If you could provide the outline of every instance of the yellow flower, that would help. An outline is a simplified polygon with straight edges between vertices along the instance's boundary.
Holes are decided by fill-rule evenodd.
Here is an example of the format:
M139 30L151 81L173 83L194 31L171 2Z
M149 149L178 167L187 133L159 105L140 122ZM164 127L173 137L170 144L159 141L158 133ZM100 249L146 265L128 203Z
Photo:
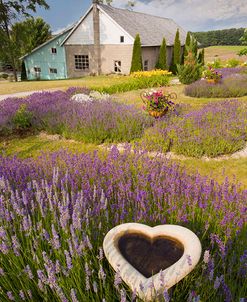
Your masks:
M157 70L145 71L140 71L131 73L131 75L129 76L136 78L148 77L157 76L167 75L171 75L172 73L166 70L162 70L156 69Z

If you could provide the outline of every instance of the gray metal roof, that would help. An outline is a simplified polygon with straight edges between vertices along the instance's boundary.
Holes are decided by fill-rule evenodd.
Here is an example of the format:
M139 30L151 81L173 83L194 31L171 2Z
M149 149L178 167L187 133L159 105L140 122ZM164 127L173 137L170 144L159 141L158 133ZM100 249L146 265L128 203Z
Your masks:
M182 45L186 44L185 43L186 35L186 31L172 20L173 19L159 17L143 13L122 9L116 8L109 5L99 4L99 7L103 10L116 22L127 32L134 38L138 32L140 34L141 42L143 46L157 46L161 44L163 38L165 36L167 45L173 45L177 29L179 29L180 39Z

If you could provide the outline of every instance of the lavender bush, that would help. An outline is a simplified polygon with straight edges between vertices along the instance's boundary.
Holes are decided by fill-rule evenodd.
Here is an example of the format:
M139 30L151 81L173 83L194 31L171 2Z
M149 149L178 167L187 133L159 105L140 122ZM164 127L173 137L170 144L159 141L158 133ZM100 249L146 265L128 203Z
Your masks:
M0 301L9 301L134 301L136 295L123 286L118 274L114 274L104 257L102 250L103 235L117 224L134 221L144 223L151 226L166 223L178 224L189 228L199 236L203 246L203 256L200 263L192 273L175 286L170 301L232 301L238 301L246 296L247 288L246 279L247 275L246 226L246 209L247 191L241 191L237 185L231 184L227 180L221 185L214 181L198 175L190 176L176 164L148 157L143 151L130 152L130 146L126 146L125 152L121 155L115 147L104 160L96 154L92 155L85 154L77 155L64 152L43 155L36 159L21 160L15 157L0 157ZM166 302L170 293L165 292Z
M200 80L189 85L185 87L185 95L193 97L197 97L199 98L203 97L210 98L217 98L221 97L224 98L237 97L241 97L247 95L247 75L238 73L231 75L229 71L229 75L225 74L225 79L223 75L222 81L216 84L209 83L205 80Z
M144 129L152 124L152 119L147 116L133 106L129 106L108 100L79 103L70 99L72 95L79 91L77 88L72 88L65 92L60 91L50 92L36 93L24 99L7 99L0 103L0 134L4 135L13 133L16 130L14 121L19 110L24 104L26 112L32 115L30 127L37 130L45 130L51 133L57 133L67 138L71 138L85 142L97 143L119 141L129 141L141 136ZM79 92L88 92L86 89Z
M167 151L171 150L179 154L183 154L187 156L191 156L200 157L204 155L214 157L223 154L232 153L244 147L247 137L247 109L245 103L235 100L212 102L205 106L201 109L196 111L192 111L188 113L182 113L178 116L174 115L161 119L151 128L146 130L143 140L144 143L149 150L154 150Z

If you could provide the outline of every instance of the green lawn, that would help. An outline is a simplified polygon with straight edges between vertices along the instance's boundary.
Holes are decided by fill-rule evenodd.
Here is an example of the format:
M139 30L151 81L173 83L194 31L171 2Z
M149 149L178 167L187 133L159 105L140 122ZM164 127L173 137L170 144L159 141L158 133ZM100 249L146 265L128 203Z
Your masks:
M215 60L217 58L223 61L226 61L233 58L243 61L247 61L247 56L245 56L239 57L237 54L240 50L244 48L244 46L212 46L205 48L205 62L211 62Z
M46 81L34 81L16 82L0 81L0 95L21 92L40 90L47 89L56 89L56 88L64 90L70 87L93 87L110 86L116 84L122 83L128 80L129 78L128 76L114 75L108 76L87 76L82 78L74 79L58 80L50 81L52 80Z

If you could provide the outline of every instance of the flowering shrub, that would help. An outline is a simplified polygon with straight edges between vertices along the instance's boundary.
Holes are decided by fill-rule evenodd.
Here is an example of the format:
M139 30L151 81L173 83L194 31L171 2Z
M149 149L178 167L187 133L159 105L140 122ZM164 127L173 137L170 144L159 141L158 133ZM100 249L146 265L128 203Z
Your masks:
M150 77L155 76L172 75L172 72L167 71L169 70L164 70L156 69L155 70L147 71L140 71L131 73L130 76L135 78Z
M155 123L154 127L146 130L143 140L144 143L149 150L173 151L178 154L182 154L188 156L200 157L205 155L210 157L214 157L223 154L232 153L244 147L247 139L247 109L245 104L236 100L224 101L210 103L199 110L186 113L182 113L178 116L172 115L168 118Z
M80 141L96 143L119 141L129 141L141 136L144 129L152 124L152 120L133 106L129 106L115 102L110 100L86 102L79 102L71 100L71 95L79 91L73 88L66 92L59 91L53 92L36 93L24 99L8 99L0 102L0 134L4 135L12 133L17 121L16 114L19 118L18 121L20 124L20 108L25 105L25 110L32 116L32 128L38 130L44 130L53 134L59 134L67 138L72 138ZM24 118L22 113L22 124Z
M174 109L174 103L171 99L170 95L165 95L163 91L161 90L151 90L153 91L141 93L141 96L145 105L143 107L144 110L148 112L151 111L156 111L161 112L165 111L169 109Z
M210 66L204 71L203 72L203 77L208 80L213 80L218 81L222 79L222 74L220 73L216 70Z
M200 295L200 301L238 301L245 296L247 288L246 279L247 274L246 261L246 209L247 191L241 191L237 185L230 184L227 180L221 185L213 180L202 177L198 174L192 176L175 164L157 159L152 159L137 150L133 153L127 145L125 152L121 155L115 147L104 160L96 154L70 154L63 151L51 154L43 155L39 158L22 160L14 158L0 156L0 294L0 301L72 301L121 301L133 301L135 294L124 286L118 274L114 274L103 254L102 245L104 235L117 224L135 221L152 226L166 223L177 224L187 227L197 234L202 243L203 255L201 261L191 273L177 284L171 294L170 301L189 301Z
M222 81L213 85L204 81L198 81L191 84L185 87L185 94L189 96L194 97L220 98L241 97L247 95L247 76L244 74L234 74L232 75L230 74L223 77Z

